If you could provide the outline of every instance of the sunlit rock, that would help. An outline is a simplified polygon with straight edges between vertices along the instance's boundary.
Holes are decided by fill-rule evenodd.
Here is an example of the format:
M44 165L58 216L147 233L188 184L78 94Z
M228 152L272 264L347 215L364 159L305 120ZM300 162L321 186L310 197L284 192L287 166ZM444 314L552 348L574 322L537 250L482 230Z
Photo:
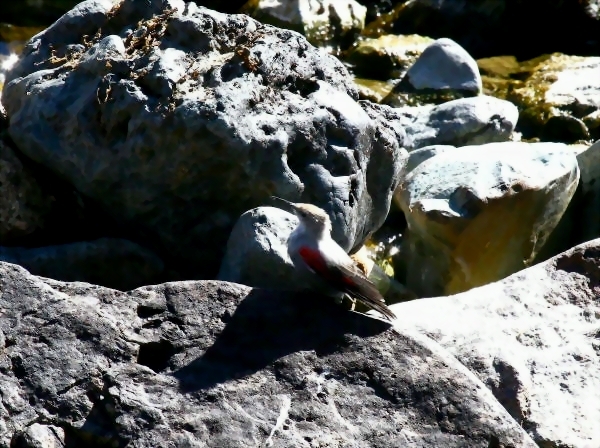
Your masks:
M540 136L543 141L558 141L567 143L600 138L600 130L596 116L600 107L600 57L587 57L553 54L522 63L519 69L522 82L514 83L514 87L508 91L507 99L517 105L521 110L519 125L525 137Z
M511 415L527 431L540 447L593 447L598 445L600 412L600 304L598 292L600 276L600 238L578 246L547 261L515 274L501 281L450 297L439 297L390 306L398 317L398 327L429 335L450 352L482 381Z
M326 48L330 51L335 53L341 48L347 47L351 44L358 33L363 29L365 24L366 8L354 0L287 0L283 1L263 0L249 0L241 11L262 22L302 33L313 45Z
M178 0L136 1L91 0L83 2L29 42L22 58L8 74L2 98L10 120L9 133L21 152L65 180L111 218L151 241L155 249L187 278L215 277L231 230L242 212L266 203L271 194L317 204L331 213L334 239L346 249L358 248L385 219L401 166L401 136L383 138L385 121L368 115L360 104L350 74L339 60L314 47L300 34L260 23L245 15L227 15Z
M350 50L346 60L353 65L353 72L359 76L375 79L386 80L392 78L401 78L428 46L432 43L433 39L417 35L394 35L389 34L374 38L368 38L357 41L356 45Z
M396 107L407 104L406 94L420 97L421 101L436 103L458 98L477 96L482 93L482 81L476 61L471 56L467 51L451 39L441 38L430 44L422 53L416 61L408 70L405 75L388 96L384 99L383 103Z
M431 296L456 293L500 279L525 267L533 260L562 216L578 184L579 172L576 156L566 145L506 142L445 150L417 165L396 190L395 199L405 214L408 226L401 250L407 286L421 296Z

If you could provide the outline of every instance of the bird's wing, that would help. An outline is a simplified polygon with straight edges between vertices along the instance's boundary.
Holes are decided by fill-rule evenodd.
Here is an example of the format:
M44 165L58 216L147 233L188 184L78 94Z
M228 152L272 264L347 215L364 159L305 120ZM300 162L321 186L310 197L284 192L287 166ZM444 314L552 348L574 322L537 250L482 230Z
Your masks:
M302 247L299 251L301 257L308 267L334 287L348 294L362 303L366 306L377 311L386 317L391 320L396 319L395 314L389 309L380 293L374 284L355 267L331 262L320 255L319 251L306 247Z

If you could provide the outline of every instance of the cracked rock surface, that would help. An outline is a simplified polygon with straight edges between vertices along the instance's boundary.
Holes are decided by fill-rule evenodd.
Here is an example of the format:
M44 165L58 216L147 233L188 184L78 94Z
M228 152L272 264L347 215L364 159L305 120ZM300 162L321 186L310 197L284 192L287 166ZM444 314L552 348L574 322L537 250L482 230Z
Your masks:
M137 1L90 0L80 4L28 43L22 58L8 74L2 98L10 119L9 132L23 154L53 171L121 223L133 227L150 249L174 262L186 278L214 277L230 231L241 213L267 202L270 194L317 204L328 211L333 221L333 236L346 250L357 248L385 219L403 160L402 139L392 142L378 137L387 130L359 104L350 76L341 62L313 47L300 34L264 25L244 15L226 15L178 0Z
M534 443L478 379L431 340L409 332L391 330L386 323L344 310L323 299L255 289L229 283L212 281L180 282L145 287L126 293L82 283L63 283L33 276L14 264L0 263L0 447L37 447L44 439L65 447L96 446L291 447L419 447L426 446L469 447L507 446L534 447Z
M511 414L541 447L593 447L600 441L600 350L600 239L595 239L567 251L547 261L497 282L453 296L424 299L390 307L399 315L399 327L412 328L435 339L482 380Z

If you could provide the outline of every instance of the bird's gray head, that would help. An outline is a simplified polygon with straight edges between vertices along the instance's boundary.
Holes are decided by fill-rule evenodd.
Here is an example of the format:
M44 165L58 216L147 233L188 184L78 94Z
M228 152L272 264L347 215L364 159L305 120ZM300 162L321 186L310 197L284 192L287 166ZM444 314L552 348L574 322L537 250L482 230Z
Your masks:
M329 217L324 210L312 204L304 203L294 203L277 197L273 197L287 204L305 227L317 235L331 232L331 222Z

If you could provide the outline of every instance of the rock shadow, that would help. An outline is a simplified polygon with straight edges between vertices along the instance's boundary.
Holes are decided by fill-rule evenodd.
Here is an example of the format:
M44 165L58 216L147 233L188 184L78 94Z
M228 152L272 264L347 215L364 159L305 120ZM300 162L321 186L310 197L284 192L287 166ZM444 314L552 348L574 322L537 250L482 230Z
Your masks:
M352 341L349 336L353 335L364 338L377 335L389 329L391 324L354 312L349 311L336 304L330 298L304 294L295 294L281 291L253 289L239 305L228 320L225 328L203 355L172 374L179 380L181 392L192 392L209 389L219 384L246 377L272 364L277 360L290 354L301 351L313 351L320 355L331 353L342 349Z

